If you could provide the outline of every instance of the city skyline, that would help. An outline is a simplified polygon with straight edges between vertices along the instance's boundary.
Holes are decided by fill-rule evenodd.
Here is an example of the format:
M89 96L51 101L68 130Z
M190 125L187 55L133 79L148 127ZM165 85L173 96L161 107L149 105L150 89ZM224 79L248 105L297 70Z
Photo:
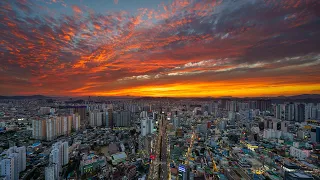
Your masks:
M155 1L139 0L135 1L117 0L98 0L94 2L87 0L72 0L68 1L58 0L45 1L39 0L0 1L0 27L2 31L0 38L0 95L29 95L40 94L48 96L138 96L169 97L220 97L224 96L245 97L289 96L303 94L320 94L320 13L320 3L316 0L262 0L216 0L212 1L194 0L171 0Z

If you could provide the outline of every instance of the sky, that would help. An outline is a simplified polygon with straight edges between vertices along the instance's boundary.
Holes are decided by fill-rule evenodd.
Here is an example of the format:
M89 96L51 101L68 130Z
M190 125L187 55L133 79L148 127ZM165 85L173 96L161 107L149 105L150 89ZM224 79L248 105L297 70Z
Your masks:
M0 95L32 95L36 94L58 96L141 96L174 97L213 97L230 96L245 97L311 94L320 94L320 0L0 0Z

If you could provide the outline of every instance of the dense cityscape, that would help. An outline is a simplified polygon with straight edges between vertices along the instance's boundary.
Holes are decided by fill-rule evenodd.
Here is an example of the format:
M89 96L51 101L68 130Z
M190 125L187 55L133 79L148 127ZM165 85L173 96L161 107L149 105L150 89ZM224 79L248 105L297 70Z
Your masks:
M0 180L298 180L320 180L320 0L0 0Z
M9 180L26 179L43 179L47 180L70 179L190 179L304 179L319 179L320 171L320 108L319 97L314 95L312 99L301 99L302 95L299 99L289 98L256 98L224 98L220 99L206 98L183 99L173 98L115 98L89 97L85 99L67 98L51 98L43 96L15 97L4 97L0 100L1 142L1 178Z

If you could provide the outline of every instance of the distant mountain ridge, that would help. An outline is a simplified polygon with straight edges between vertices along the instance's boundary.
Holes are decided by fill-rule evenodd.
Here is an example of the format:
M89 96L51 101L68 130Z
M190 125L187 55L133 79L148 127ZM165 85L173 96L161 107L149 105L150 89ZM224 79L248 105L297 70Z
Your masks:
M290 96L286 97L286 96L283 98L296 99L320 99L320 94L301 94L303 95Z
M52 97L49 97L41 95L32 95L30 96L0 96L0 99L13 99L17 100L24 99L48 99Z

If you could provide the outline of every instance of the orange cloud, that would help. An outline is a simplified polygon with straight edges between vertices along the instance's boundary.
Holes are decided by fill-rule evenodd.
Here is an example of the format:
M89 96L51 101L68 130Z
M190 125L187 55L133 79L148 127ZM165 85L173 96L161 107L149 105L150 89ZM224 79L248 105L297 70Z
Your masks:
M265 7L261 13L253 7L252 3L244 3L240 6L221 5L222 0L212 1L175 0L167 4L163 4L154 9L140 8L134 13L123 11L115 12L111 11L100 13L83 5L70 7L74 14L58 16L47 7L40 7L44 11L49 11L43 17L23 16L15 11L20 8L23 13L33 13L36 9L26 2L12 9L8 3L3 3L0 22L4 26L0 39L0 52L1 60L0 77L5 75L0 84L0 92L14 93L22 87L26 87L25 93L77 95L117 95L162 96L222 96L226 95L243 96L251 96L306 93L318 90L320 80L319 76L319 37L314 35L318 34L319 25L315 23L315 12L309 9L311 5L302 1L286 0L282 1L266 0L253 5Z
M82 11L80 7L75 5L73 5L72 8L74 12L74 13L78 14L82 14Z

